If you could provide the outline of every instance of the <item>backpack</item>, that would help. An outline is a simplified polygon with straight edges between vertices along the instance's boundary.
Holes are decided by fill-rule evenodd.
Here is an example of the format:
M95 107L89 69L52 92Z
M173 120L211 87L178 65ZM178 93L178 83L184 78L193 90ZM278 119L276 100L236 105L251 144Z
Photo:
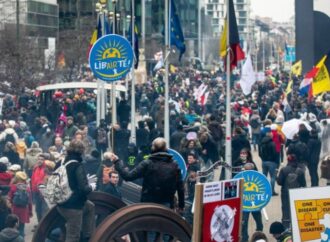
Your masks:
M290 172L287 176L285 180L286 186L289 189L299 188L300 186L299 180L298 179L299 175L298 171L299 173L299 168L294 169L296 170Z
M47 180L46 188L43 195L49 204L60 204L66 202L71 196L73 192L70 187L68 177L66 166L72 163L76 163L79 162L75 160L71 160L64 164L63 161L60 166L48 177L48 182Z
M176 162L172 161L173 162L153 161L152 162L151 169L152 185L151 189L152 193L155 197L170 197L174 195L176 191L177 179L179 179L178 175L180 171L178 166Z
M105 129L103 128L99 128L97 131L97 138L96 140L98 144L106 144L107 142L107 133Z
M26 208L28 206L29 202L29 195L27 190L27 186L24 184L19 184L15 187L17 187L17 189L13 196L13 204L17 207Z
M110 178L109 176L110 172L114 171L114 167L113 166L109 167L107 166L103 166L102 173L102 183L104 184L108 184L110 182Z
M13 134L8 134L7 132L4 142L5 145L7 142L10 142L14 144L16 144L16 142L15 138Z
M255 119L251 119L250 122L250 126L254 129L258 128L259 127L259 123L257 119L253 118Z

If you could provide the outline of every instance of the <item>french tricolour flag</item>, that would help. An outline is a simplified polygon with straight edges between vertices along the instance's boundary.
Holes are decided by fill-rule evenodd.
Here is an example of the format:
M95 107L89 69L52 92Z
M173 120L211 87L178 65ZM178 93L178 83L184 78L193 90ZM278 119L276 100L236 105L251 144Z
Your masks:
M301 83L299 87L299 92L302 96L309 93L310 89L312 85L313 79L316 75L319 69L317 67L313 67L312 70L307 73Z

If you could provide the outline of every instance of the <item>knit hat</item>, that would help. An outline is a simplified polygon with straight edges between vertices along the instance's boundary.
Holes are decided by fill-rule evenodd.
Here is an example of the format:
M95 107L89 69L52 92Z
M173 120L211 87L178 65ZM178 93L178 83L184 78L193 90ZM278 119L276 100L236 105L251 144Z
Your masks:
M282 234L286 229L284 225L280 222L276 221L277 222L273 222L270 227L269 233L272 234Z
M26 173L21 171L18 171L17 173L16 171L15 178L22 181L26 181L27 179L28 178Z
M2 163L8 166L9 164L10 166L10 163L7 157L4 156L0 158L0 163Z
M8 170L16 172L16 171L20 171L21 170L21 166L17 164L14 164L10 166Z

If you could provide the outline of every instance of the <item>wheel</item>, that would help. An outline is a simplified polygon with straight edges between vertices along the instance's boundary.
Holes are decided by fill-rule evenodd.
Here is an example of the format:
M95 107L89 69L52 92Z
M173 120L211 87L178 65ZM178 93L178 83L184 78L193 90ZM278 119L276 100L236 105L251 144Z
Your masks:
M97 215L97 219L96 224L101 223L106 216L111 214L115 211L127 205L121 200L106 193L100 192L92 192L87 198L94 203L95 207L95 214ZM33 237L32 242L44 242L53 230L58 228L65 233L65 221L62 216L58 213L56 207L53 207L44 217L39 224L35 232Z
M90 242L110 242L123 241L124 236L129 236L130 242L136 242L163 241L164 235L170 238L170 241L190 242L192 235L192 228L185 220L172 210L160 205L148 203L136 204L125 207L117 211L103 221L97 228L94 235L90 240ZM152 236L154 239L150 240Z

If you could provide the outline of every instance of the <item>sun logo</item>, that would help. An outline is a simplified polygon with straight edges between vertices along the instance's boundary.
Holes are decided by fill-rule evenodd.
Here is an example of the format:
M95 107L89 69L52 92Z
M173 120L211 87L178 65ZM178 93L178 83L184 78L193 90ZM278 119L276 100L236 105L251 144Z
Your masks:
M123 59L127 58L128 53L127 52L125 46L118 42L114 41L107 41L109 42L104 42L101 48L97 52L96 56L97 60L116 59Z
M109 48L105 50L102 55L102 59L120 58L121 58L121 54L119 50L115 48Z
M259 192L259 187L254 183L250 182L246 182L244 185L244 187L245 191L252 192Z

